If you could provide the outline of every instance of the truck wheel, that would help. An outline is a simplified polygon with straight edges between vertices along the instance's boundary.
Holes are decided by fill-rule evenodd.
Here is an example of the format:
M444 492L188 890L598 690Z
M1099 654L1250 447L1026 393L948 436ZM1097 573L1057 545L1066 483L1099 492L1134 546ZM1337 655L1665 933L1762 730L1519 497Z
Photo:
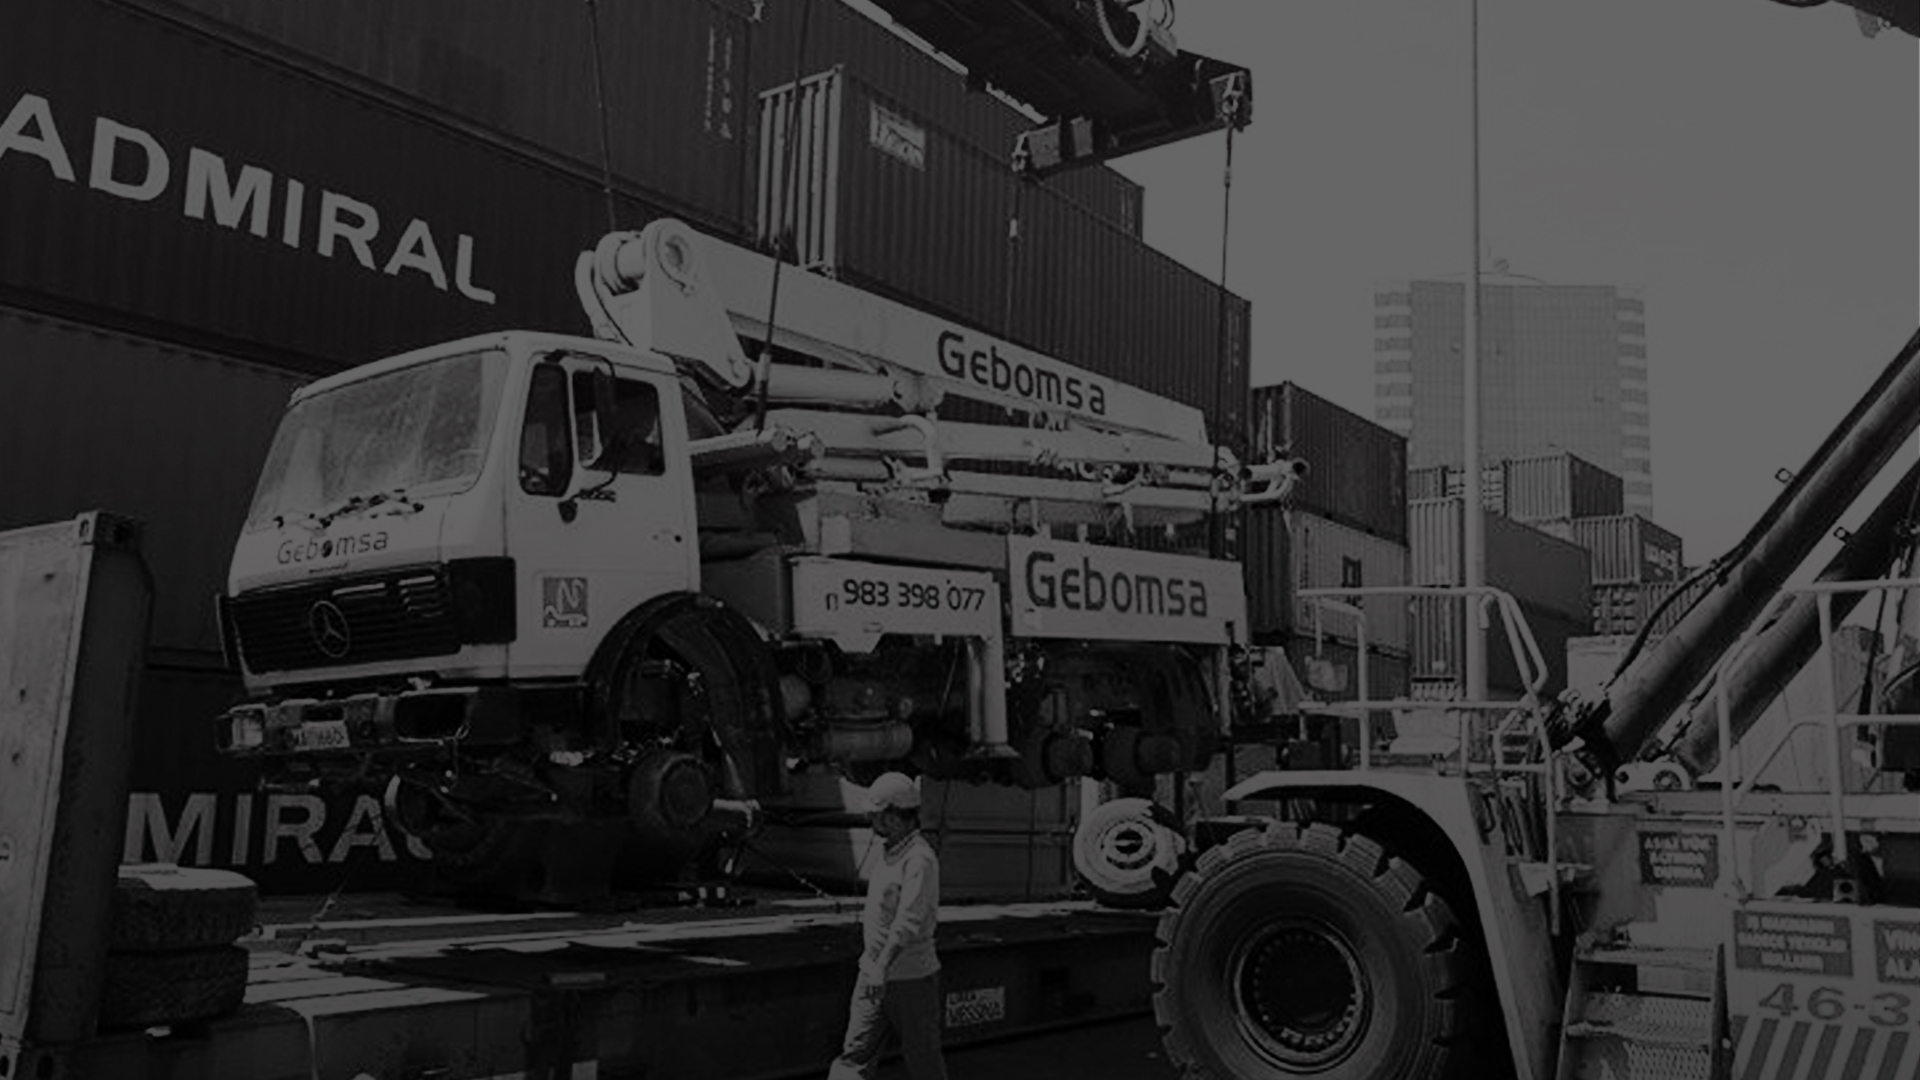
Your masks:
M242 947L225 945L213 948L167 953L136 953L108 954L100 1026L113 1028L146 1027L212 1019L238 1010L244 1002L250 954Z
M1171 898L1175 882L1187 867L1187 844L1166 811L1147 798L1120 798L1103 803L1085 817L1075 832L1073 854L1075 867L1092 896L1103 906L1128 910L1157 910L1166 906Z
M1375 841L1321 824L1283 823L1244 833L1207 852L1174 890L1175 908L1161 917L1152 965L1156 1014L1170 1058L1190 1077L1202 1080L1271 1080L1308 1076L1329 1080L1383 1077L1436 1078L1447 1075L1468 1035L1465 1010L1458 1006L1468 974L1449 908L1408 864L1387 854Z
M109 949L116 952L159 952L198 949L229 944L253 931L257 921L258 895L254 881L234 872L182 867L170 864L122 865L112 903Z
M545 821L520 820L487 816L471 823L451 824L435 829L421 838L431 853L435 874L452 886L517 894L523 891L538 891L549 830Z

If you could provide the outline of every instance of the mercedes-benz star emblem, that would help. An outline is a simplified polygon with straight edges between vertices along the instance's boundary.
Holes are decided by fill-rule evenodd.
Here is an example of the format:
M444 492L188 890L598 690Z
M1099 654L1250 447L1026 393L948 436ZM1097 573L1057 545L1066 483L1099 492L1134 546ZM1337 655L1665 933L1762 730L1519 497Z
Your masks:
M323 654L332 659L340 659L346 655L351 645L348 623L344 612L332 602L323 600L316 603L310 608L307 618L307 627L314 643Z

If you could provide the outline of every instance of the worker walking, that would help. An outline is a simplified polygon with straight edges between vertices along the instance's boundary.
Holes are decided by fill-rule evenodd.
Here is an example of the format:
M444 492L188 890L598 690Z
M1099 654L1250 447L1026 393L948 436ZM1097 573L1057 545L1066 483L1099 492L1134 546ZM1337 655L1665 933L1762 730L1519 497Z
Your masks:
M868 819L884 845L881 860L871 876L863 916L863 948L842 1052L831 1068L828 1080L869 1080L874 1074L888 1035L897 1035L911 1080L945 1080L947 1075L940 1045L942 1017L935 938L938 916L939 864L932 846L920 831L918 785L903 774L889 771L868 788Z

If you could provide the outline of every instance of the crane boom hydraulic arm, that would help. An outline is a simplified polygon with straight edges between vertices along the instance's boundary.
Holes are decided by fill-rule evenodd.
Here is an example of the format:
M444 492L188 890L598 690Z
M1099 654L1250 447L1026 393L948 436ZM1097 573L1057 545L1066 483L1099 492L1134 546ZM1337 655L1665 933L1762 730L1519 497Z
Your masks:
M580 259L576 275L580 298L600 338L667 354L703 388L741 400L763 400L778 408L765 417L827 452L854 458L899 458L914 450L927 462L920 479L942 484L945 458L1068 466L1109 482L1105 491L1186 491L1203 499L1173 498L1181 506L1205 505L1205 492L1248 503L1281 501L1306 466L1290 460L1244 465L1211 443L1201 411L818 275L795 271L784 281L786 322L774 328L774 343L809 362L748 362L739 337L764 334L772 259L663 219L636 233L613 233ZM934 420L934 409L950 394L1033 416L1031 427L966 424Z
M1916 333L1726 560L1720 584L1641 660L1608 688L1607 697L1587 719L1582 731L1607 766L1633 758L1648 743L1757 616L1920 425L1920 331Z

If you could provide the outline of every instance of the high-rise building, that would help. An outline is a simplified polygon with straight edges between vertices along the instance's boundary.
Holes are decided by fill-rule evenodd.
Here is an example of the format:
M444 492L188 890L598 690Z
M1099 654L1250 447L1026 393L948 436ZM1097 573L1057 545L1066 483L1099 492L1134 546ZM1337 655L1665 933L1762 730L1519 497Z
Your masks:
M1503 272L1483 274L1480 329L1482 461L1490 462L1567 450L1623 477L1627 511L1652 517L1654 496L1644 300L1637 290L1612 286L1561 286ZM1409 468L1463 464L1465 292L1462 274L1434 279L1382 283L1375 287L1375 416L1381 424L1408 437Z

